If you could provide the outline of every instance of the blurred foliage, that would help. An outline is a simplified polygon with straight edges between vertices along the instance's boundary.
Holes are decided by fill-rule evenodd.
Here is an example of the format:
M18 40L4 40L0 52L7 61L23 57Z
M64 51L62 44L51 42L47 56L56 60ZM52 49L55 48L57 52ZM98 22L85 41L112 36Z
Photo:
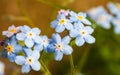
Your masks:
M8 26L12 24L18 25L22 25L27 24L33 27L36 26L40 28L42 32L42 34L47 34L50 38L54 30L50 28L50 22L55 19L58 10L61 9L70 9L77 12L82 11L84 12L90 8L101 5L105 6L106 4L109 0L18 0L19 2L16 0L0 0L0 32L7 29ZM85 75L120 75L120 35L118 35L114 34L113 29L113 28L110 30L105 30L100 27L95 27L94 35L93 35L96 39L96 43L92 45L85 44L85 45L81 47L77 47L73 45L74 52L73 53L74 63L77 74L75 75L80 75L78 74L83 73ZM44 55L41 58L46 65L47 63L48 68L49 68L52 75L70 75L70 63L69 56L64 56L63 60L59 62L55 61L52 54L47 54L44 52L43 51ZM14 63L10 63L7 59L0 58L0 60L5 62L5 75L21 75L20 68L21 70L21 68ZM24 75L44 75L42 71L43 69L42 70L38 72L32 71L30 73L26 74L21 74ZM120 2L119 0L114 0L112 1L119 2ZM0 38L2 39L4 38L1 34ZM67 33L65 32L66 33L62 35L64 35ZM1 49L2 51L2 46Z

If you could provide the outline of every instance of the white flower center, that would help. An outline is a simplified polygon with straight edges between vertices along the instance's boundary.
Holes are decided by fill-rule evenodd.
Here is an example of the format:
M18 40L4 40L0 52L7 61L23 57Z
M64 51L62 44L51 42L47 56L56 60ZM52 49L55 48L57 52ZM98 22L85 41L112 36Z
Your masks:
M48 40L47 39L43 39L43 45L47 45L48 44Z
M29 64L30 65L34 62L32 57L28 57L26 60L26 64Z
M80 35L84 36L88 33L84 30L82 30L81 32L80 30Z
M59 44L56 44L56 49L58 50L62 50L63 46L60 42Z
M27 33L27 38L33 38L35 36L33 32L31 31Z
M66 22L66 19L60 19L59 22L60 25L62 25L66 24L67 20Z

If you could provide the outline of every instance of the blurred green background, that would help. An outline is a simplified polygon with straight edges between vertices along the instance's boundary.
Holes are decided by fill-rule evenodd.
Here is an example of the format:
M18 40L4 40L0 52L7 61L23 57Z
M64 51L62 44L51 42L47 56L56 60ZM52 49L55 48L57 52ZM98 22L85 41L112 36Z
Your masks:
M42 35L45 34L51 37L51 35L54 31L54 29L51 29L50 26L50 22L56 18L58 10L63 9L70 9L74 11L79 12L81 11L84 12L93 7L97 6L102 5L106 7L106 5L109 0L0 0L0 29L1 35L0 37L1 41L4 37L2 35L2 31L7 30L8 27L13 24L16 26L23 25L27 24L28 25L32 27L38 27L41 29L42 33L41 32ZM93 35L96 39L96 43L91 45L87 44L83 45L85 46L79 47L73 46L74 51L73 54L75 68L75 70L76 68L78 73L82 73L85 75L120 75L120 35L118 35L114 34L113 29L112 27L110 30L105 30L99 27L97 28L96 28ZM47 54L43 57L46 59L43 59L44 61L48 66L52 75L70 75L70 65L69 56L64 56L63 60L59 62L55 61L52 57L50 59L51 54ZM0 61L3 61L5 64L5 75L43 75L45 74L41 71L38 72L32 71L30 73L26 74L22 74L20 70L21 70L21 66L19 66L14 63L10 63L8 59L4 59L0 57ZM120 2L120 0L112 0L115 2ZM2 52L2 46L0 49ZM46 60L47 58L49 61L49 62ZM65 35L66 33L62 34ZM80 74L75 74L78 75Z

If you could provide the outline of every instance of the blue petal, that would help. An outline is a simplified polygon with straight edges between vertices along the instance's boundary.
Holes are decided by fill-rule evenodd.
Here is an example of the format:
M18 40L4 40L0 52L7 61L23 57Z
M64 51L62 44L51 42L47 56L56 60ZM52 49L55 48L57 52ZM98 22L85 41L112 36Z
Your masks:
M14 44L14 52L16 53L20 53L18 52L22 51L22 46L16 44L15 46Z
M86 31L88 32L86 33L92 34L94 30L95 29L93 29L89 26L87 26L83 29Z
M20 30L24 33L26 33L32 29L26 25L22 26L21 26Z
M85 42L86 41L82 38L84 37L77 37L75 40L76 45L78 46L82 46Z
M74 29L70 31L70 35L71 37L75 37L78 36L79 32L78 34L78 30Z
M59 51L56 51L54 54L54 58L57 62L58 61L62 60L63 56L63 53Z
M23 65L22 68L22 73L27 73L31 70L30 65Z
M36 71L39 71L41 67L41 63L40 65L39 61L36 61L32 64L31 65L32 69Z
M57 24L58 26L58 22L59 21L55 20L51 22L51 28L56 28Z
M40 30L39 28L32 28L31 31L36 34L39 35L41 31Z
M16 56L15 61L15 63L19 65L23 65L24 64L26 59L24 58L26 57L20 56Z
M36 60L38 60L40 57L40 53L38 52L40 51L34 50L31 56L32 57Z
M46 51L47 53L51 52L55 52L56 47L54 46L56 45L51 44L49 46L48 44Z
M74 28L79 30L80 29L84 27L83 23L81 23L80 21L74 24Z
M14 62L15 60L16 55L12 53L10 53L9 52L8 57L10 61L10 62Z
M23 41L25 39L26 35L23 33L18 33L16 36L17 40L19 40Z
M32 39L34 39L35 43L40 44L42 43L42 38L40 36L36 36Z
M79 11L78 15L83 16L85 18L86 17L86 13L80 12Z
M66 23L68 24L65 24L66 29L70 30L73 29L73 25L70 23Z
M34 50L36 50L40 52L43 50L43 45L41 44L36 45L34 46Z
M65 36L62 40L62 43L67 44L69 44L71 39L69 36Z
M84 22L82 23L89 25L91 25L91 22L89 20L85 19L81 21Z
M84 37L86 42L91 44L95 42L95 38L94 37L90 35L87 35Z
M61 43L61 39L60 35L56 33L57 34L53 34L52 37L52 41L56 43Z
M32 55L32 50L28 48L23 48L25 55L28 57Z
M56 30L56 32L60 33L64 31L65 30L65 26L63 25L58 25L55 30Z
M71 54L73 51L72 47L68 45L65 45L63 48L63 53L67 55Z
M114 31L116 34L120 34L120 27L117 27L117 25L114 29Z
M25 45L30 48L33 47L34 43L32 39L26 38L25 41Z

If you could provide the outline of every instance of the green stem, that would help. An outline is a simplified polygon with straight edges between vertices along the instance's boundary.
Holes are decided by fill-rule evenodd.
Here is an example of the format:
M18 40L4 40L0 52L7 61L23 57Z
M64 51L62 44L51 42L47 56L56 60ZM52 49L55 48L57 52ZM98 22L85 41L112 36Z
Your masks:
M71 53L70 57L70 61L71 71L71 75L74 75L75 70L73 61L73 57Z
M78 70L79 68L78 72L81 73L83 67L87 59L89 51L91 50L89 49L87 49L84 53L82 57L81 58L81 59L78 63Z

